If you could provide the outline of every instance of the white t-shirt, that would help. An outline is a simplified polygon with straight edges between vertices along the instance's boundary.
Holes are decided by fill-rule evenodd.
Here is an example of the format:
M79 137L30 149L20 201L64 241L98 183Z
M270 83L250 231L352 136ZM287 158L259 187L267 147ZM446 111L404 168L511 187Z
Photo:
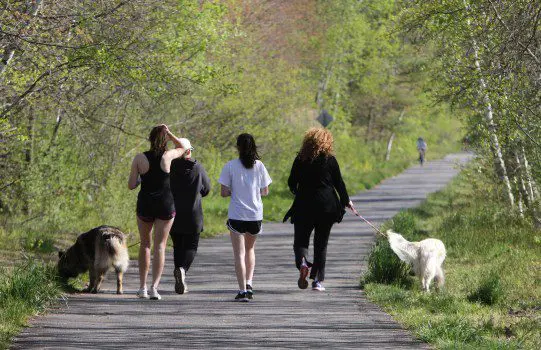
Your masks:
M248 221L258 221L263 219L263 205L261 198L260 190L268 186L272 181L262 161L256 160L253 168L249 169L245 168L239 159L234 159L225 164L220 175L218 182L231 190L231 198L229 206L228 215L229 219Z

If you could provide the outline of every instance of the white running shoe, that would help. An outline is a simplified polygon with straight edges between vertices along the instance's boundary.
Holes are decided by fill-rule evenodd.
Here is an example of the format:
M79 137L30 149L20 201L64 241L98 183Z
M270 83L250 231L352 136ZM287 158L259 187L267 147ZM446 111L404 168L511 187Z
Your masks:
M175 284L175 292L178 294L184 294L188 292L187 286L185 280L185 272L184 268L180 267L174 270Z
M149 298L149 296L146 288L140 288L137 292L136 294L138 298L147 299Z
M317 281L313 281L315 282L312 282L312 290L317 291L325 291L325 289L321 282Z
M152 300L161 300L161 296L158 292L156 288L152 287L151 288L149 295L149 298Z

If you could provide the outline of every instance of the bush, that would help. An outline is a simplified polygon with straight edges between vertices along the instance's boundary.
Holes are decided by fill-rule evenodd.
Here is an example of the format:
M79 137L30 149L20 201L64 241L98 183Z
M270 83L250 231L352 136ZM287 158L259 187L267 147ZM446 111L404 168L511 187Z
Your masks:
M501 283L501 279L498 273L493 270L490 274L483 279L477 289L468 295L467 298L470 302L480 302L486 305L492 305L496 304L503 299L505 293Z
M25 325L26 318L43 310L51 301L56 299L61 293L61 289L57 279L56 270L54 266L27 260L9 271L5 269L0 270L0 348L6 347L9 341L10 337L17 333L20 328Z
M413 235L416 230L416 220L414 214L409 211L402 211L392 218L392 228L394 232L400 233L403 235Z
M363 277L361 284L372 283L394 284L404 286L411 286L412 282L409 276L410 267L399 259L391 249L387 239L378 239L368 258L368 271Z

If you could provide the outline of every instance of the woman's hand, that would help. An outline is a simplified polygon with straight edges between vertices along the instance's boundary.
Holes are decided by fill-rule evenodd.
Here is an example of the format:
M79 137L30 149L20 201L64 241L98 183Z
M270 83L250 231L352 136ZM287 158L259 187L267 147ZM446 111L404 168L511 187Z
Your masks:
M169 138L171 138L172 133L171 132L166 124L161 124L160 126L164 127L165 130Z
M353 202L350 200L348 204L345 206L354 212L355 214L356 212L356 211L354 207Z
M221 195L222 197L226 197L231 196L231 192L230 188L222 184L221 185Z

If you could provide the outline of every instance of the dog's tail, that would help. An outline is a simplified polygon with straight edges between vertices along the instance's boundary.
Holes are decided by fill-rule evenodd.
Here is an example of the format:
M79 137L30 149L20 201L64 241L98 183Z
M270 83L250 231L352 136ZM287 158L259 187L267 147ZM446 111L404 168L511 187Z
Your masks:
M406 263L411 264L417 259L418 255L418 250L416 246L412 243L408 241L399 234L394 232L391 230L387 230L387 235L390 246L393 251L400 259Z
M109 254L114 255L122 249L124 243L122 237L121 237L117 235L109 235L105 240L105 247Z

